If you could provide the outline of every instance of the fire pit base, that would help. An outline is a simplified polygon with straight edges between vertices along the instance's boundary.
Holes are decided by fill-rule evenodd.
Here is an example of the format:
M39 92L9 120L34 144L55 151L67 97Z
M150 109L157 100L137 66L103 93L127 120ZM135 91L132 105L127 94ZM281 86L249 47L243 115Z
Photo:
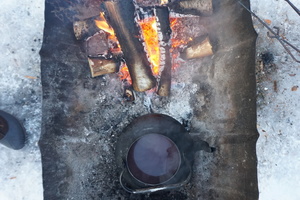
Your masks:
M247 199L258 199L256 160L256 142L258 135L256 130L255 75L255 46L256 34L253 28L250 14L240 7L236 1L231 0L215 1L214 14L209 18L204 18L200 21L210 34L218 48L212 57L192 59L186 62L172 74L173 84L171 88L171 95L168 99L148 93L136 93L134 103L125 101L122 96L123 88L117 74L112 74L91 78L87 58L82 52L80 44L74 37L72 23L75 17L84 19L97 15L99 11L99 1L90 0L86 1L80 0L70 2L59 0L46 0L45 27L43 45L41 52L42 83L43 89L43 114L42 135L39 143L42 155L44 195L44 199L164 199L176 199L180 200L191 199L230 199L234 200ZM171 191L164 191L147 195L132 195L123 190L118 181L116 159L114 154L117 140L126 126L134 119L140 116L153 112L166 114L187 125L194 138L206 141L217 149L214 153L201 152L196 153L190 183L179 189ZM244 4L249 6L249 2L244 0Z

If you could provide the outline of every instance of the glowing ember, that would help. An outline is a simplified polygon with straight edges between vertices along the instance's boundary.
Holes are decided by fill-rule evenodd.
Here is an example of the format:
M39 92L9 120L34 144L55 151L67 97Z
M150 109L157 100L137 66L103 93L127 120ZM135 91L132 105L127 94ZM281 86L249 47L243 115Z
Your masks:
M182 45L186 45L188 42L192 41L192 38L182 39L178 39L175 37L173 37L171 38L172 48L176 48L181 46ZM170 18L170 26L172 30L172 32L176 32L177 31L175 30L180 28L180 24L178 22L178 18Z
M155 18L156 17L152 17L139 21L139 24L141 28L143 37L145 42L146 49L149 57L150 62L152 66L152 71L154 75L158 75L160 70L159 69L160 59L159 42L158 37L157 24Z
M170 26L172 30L171 45L172 49L171 47L170 51L172 55L172 69L174 70L179 67L182 63L183 61L178 57L180 57L179 48L183 47L185 45L189 42L193 40L191 37L185 38L187 37L182 37L175 34L173 33L177 33L177 30L179 30L182 28L182 24L180 23L179 22L178 18L170 18Z
M127 82L131 84L132 84L132 79L131 79L127 65L124 63L123 62L121 66L118 74L120 79L123 80L129 81Z

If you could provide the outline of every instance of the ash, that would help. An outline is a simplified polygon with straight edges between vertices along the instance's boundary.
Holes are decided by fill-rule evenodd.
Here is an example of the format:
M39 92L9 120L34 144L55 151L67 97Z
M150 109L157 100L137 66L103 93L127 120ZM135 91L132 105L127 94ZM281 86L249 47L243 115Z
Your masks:
M1 170L0 177L1 181L0 194L2 200L14 200L25 199L38 200L43 199L42 172L40 153L37 143L39 139L41 130L41 107L42 92L40 76L40 58L38 54L41 47L44 19L44 2L40 0L34 2L27 0L21 1L12 0L1 2L1 14L0 21L2 25L0 32L1 39L0 46L2 61L0 79L0 108L16 116L24 125L27 131L27 145L17 152L0 145L0 166ZM294 62L276 40L270 39L266 36L266 30L254 18L255 28L259 35L257 43L258 111L258 126L260 137L257 145L260 200L279 200L283 199L296 200L300 199L300 177L299 173L300 165L299 154L300 150L299 131L300 122L299 101L300 89L296 89L300 80L299 63ZM97 102L106 101L113 101L121 106L115 108L115 113L104 113L102 120L109 115L115 115L121 124L115 125L119 131L136 116L131 109L141 109L140 113L159 112L173 116L179 121L191 119L193 114L191 107L195 100L190 96L201 86L193 82L189 73L182 73L183 67L173 72L172 94L169 99L162 98L153 93L139 93L136 97L136 102L132 103L125 102L122 98L122 88L118 79L112 75L97 79L97 83L110 85L110 89L114 87L114 91L109 95L101 93L96 96ZM251 0L252 10L263 19L271 20L270 26L276 25L280 27L283 34L295 46L300 47L300 23L299 16L289 7L285 1L267 0ZM94 139L93 135L97 130L90 130L83 127L82 130L87 137L79 141L73 137L64 138L69 144L79 142L86 143ZM88 83L84 86L79 86L75 88L84 94L78 98L81 103L91 103L91 99L87 98L89 91L86 87L94 87ZM98 138L103 147L103 152L110 154L113 150L108 140L103 137ZM91 170L88 178L89 184L97 184L92 176L98 176L97 171ZM119 108L128 113L129 118L120 115ZM184 194L178 192L171 192L171 196L179 197ZM184 64L191 69L191 73L196 70L196 66ZM109 124L104 128L107 132L115 127ZM100 155L100 159L111 161L104 155ZM273 59L265 59L264 55L272 55ZM102 178L106 181L111 181L108 176ZM78 145L79 150L83 150L84 145ZM96 109L90 116L102 110ZM298 1L292 1L299 8ZM117 133L112 133L112 141ZM197 102L200 106L206 103L202 102ZM94 170L98 166L91 166ZM84 112L79 106L78 110ZM157 194L157 200L161 197Z

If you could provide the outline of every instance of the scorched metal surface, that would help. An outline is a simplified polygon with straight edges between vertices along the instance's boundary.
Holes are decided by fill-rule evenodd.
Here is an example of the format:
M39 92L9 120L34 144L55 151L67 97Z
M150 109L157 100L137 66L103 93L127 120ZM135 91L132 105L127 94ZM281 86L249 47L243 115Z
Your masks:
M44 195L44 199L211 199L228 199L232 200L251 199L258 199L256 160L256 142L258 135L256 128L255 75L255 46L256 34L253 28L250 15L234 0L215 1L214 14L199 21L217 41L217 50L212 57L187 61L176 71L172 75L173 84L170 98L159 97L154 94L144 93L137 93L135 103L127 103L122 97L122 85L116 74L106 75L91 79L86 58L74 36L71 22L77 18L86 18L98 15L101 1L90 0L80 1L46 0L45 23L43 46L41 52L41 59L43 95L43 116L42 135L39 143L42 155ZM149 195L131 195L125 192L118 183L114 156L115 144L123 129L134 119L140 116L151 112L167 114L178 120L186 121L194 139L198 138L208 142L212 146L216 147L216 151L212 153L200 152L196 154L192 176L190 183L178 190L172 191L166 191ZM244 0L244 4L249 6L249 2Z

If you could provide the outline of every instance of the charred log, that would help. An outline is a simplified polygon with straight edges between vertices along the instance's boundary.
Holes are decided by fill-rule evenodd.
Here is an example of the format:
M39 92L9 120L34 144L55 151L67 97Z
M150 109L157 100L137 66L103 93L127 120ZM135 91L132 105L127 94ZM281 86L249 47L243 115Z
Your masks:
M169 9L166 7L160 7L155 9L158 22L158 27L161 33L162 33L162 37L160 40L160 50L162 59L160 59L164 62L161 62L161 68L163 68L161 75L157 93L161 96L169 96L170 92L171 82L171 76L172 64L170 52L170 44L171 32L169 17Z
M119 67L119 62L115 61L114 59L96 58L88 58L89 65L92 77L94 77L106 74L113 73L117 72Z
M95 19L97 19L97 17L92 17L85 20L79 21L77 21L73 22L73 28L75 36L77 40L82 40L86 39L91 36L92 36L100 30L96 25L95 23Z
M213 0L178 0L174 2L169 4L169 7L173 10L178 13L187 14L192 14L199 15L208 16L213 14Z
M156 85L156 81L151 71L150 64L147 58L142 42L138 39L139 32L138 28L135 23L135 9L132 1L119 0L114 2L108 1L102 3L103 7L105 11L105 16L107 20L114 30L117 38L122 49L123 55L129 70L130 75L132 79L132 83L134 90L142 92L148 90L152 88Z
M100 55L106 55L108 54L109 46L107 36L105 32L99 32L94 35L90 37L84 42L85 44L85 51L88 57L96 57Z
M210 37L205 37L204 39L199 42L188 47L183 51L182 55L181 55L183 59L187 59L200 58L207 56L213 55L213 47L209 38Z

